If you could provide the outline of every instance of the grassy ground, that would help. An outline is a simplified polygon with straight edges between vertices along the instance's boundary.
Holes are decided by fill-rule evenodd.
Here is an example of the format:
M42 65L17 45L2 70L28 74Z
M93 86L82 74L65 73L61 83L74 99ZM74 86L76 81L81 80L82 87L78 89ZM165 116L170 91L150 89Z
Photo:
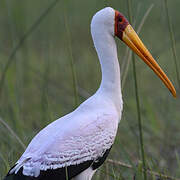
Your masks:
M4 69L7 68L4 81L0 87L0 179L5 175L10 167L15 163L35 134L41 129L54 120L73 110L77 104L81 103L96 91L99 85L101 78L100 67L96 53L94 49L90 33L89 24L94 13L98 10L106 6L111 6L120 11L128 17L128 8L126 0L120 0L104 1L94 0L88 1L80 0L72 1L60 0L50 8L53 1L41 0L35 2L31 1L3 0L0 7L0 78L2 78ZM149 69L149 68L136 57L137 78L140 101L141 115L143 126L145 155L148 168L151 170L175 177L180 178L180 133L179 113L180 107L179 96L175 100L157 77ZM127 67L128 62L130 63L125 81L123 90L124 108L123 116L120 124L116 140L109 157L111 159L129 164L133 168L128 168L121 165L108 162L96 173L94 180L102 179L111 180L109 179L130 180L136 172L138 180L143 179L141 171L142 166L139 139L139 133L138 126L132 60L128 61L128 55L124 44L117 40L118 46L119 60L122 67ZM166 6L164 0L132 0L132 9L133 21L137 30L144 16L153 3L154 5L142 28L140 35L141 38L161 66L173 82L179 95L179 88L176 69L180 69L179 62L175 65L172 48L175 47L178 58L180 55L180 37L179 12L180 0L167 1L170 20L170 25L172 25L175 42L173 47L171 41L171 36L168 29L169 25ZM11 57L13 51L26 32L29 32L16 51ZM156 179L155 176L148 176L149 179ZM122 73L125 68L121 68ZM77 88L73 85L77 83Z

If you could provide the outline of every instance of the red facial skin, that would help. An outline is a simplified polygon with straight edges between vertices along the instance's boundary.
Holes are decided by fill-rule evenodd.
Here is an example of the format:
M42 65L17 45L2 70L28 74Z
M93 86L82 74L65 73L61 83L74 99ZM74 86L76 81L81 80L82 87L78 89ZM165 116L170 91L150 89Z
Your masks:
M115 12L115 36L116 36L122 40L123 32L125 29L129 24L129 23L125 17L120 12L116 11Z

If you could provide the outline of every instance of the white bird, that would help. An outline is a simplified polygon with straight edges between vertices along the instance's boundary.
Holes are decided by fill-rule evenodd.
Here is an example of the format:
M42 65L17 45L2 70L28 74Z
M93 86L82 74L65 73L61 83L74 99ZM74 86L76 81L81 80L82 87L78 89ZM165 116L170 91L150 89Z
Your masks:
M144 60L161 79L174 96L176 96L176 92L170 81L150 54L124 16L119 12L109 7L107 7L96 13L92 19L91 26L91 31L94 44L96 50L100 61L102 74L102 80L99 88L96 93L84 102L74 111L58 119L39 132L32 140L25 151L20 158L10 170L4 180L47 180L51 179L56 180L64 180L68 179L77 180L90 180L95 172L104 162L113 144L121 117L123 107L123 103L121 91L120 74L120 70L118 61L116 45L114 37L117 36L131 48L140 58Z

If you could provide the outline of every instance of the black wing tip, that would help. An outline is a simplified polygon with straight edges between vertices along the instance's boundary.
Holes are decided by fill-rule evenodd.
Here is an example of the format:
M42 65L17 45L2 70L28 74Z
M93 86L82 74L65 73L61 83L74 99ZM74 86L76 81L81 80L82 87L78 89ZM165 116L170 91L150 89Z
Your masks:
M23 175L22 171L23 169L24 168L20 168L18 172L17 173L17 174L14 173L10 174L10 171L16 166L13 166L9 171L7 175L5 176L3 180L32 180L30 179L34 180L32 179L34 178Z
M17 174L14 173L10 174L11 169L12 169L16 166L13 166L9 171L7 175L5 176L3 180L47 180L51 179L56 180L60 180L58 179L65 180L66 178L66 168L54 169L55 170L49 169L46 171L41 171L39 176L37 177L32 177L23 175L22 170L23 172L23 168L21 167ZM94 170L100 167L103 163L107 157L111 149L111 148L106 150L102 157L99 157L96 162L94 162L91 160L75 165L70 165L72 166L67 167L68 177L72 178L86 169L90 167Z
M14 174L10 174L10 172L15 166L15 165L8 171L7 175L2 179L5 180L13 180Z
M14 180L14 174L10 174L8 173L4 178L3 180Z
M14 173L11 174L9 173L13 167L11 168L6 176L3 180L52 180L50 179L57 180L65 180L68 178L65 176L69 175L68 176L69 179L71 179L82 172L83 171L88 168L92 165L93 161L89 160L91 161L87 161L80 164L68 166L67 168L67 172L68 174L66 175L66 169L65 167L56 169L49 169L45 171L40 171L40 175L37 177L27 176L23 174L23 168L22 166L16 174Z

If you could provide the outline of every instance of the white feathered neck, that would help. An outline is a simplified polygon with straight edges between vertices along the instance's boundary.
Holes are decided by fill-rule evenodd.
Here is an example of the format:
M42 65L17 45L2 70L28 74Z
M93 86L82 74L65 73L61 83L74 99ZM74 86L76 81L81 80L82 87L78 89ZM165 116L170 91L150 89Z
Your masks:
M91 32L94 44L95 47L98 55L101 66L102 75L102 79L100 87L98 90L98 93L104 93L112 99L118 108L118 110L122 103L121 85L120 82L120 71L118 59L117 55L117 51L116 44L114 38L115 9L109 8L109 7L102 10L95 14L92 20L91 25Z

